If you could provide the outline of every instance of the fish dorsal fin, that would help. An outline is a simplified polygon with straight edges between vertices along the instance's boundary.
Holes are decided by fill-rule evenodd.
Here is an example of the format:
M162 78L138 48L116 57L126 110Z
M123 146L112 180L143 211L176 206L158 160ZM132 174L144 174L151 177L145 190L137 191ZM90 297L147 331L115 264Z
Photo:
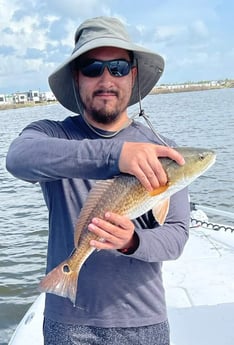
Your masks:
M84 205L82 208L76 224L74 236L74 242L75 246L77 246L79 242L83 229L88 225L91 220L90 217L91 211L96 207L94 206L99 204L99 200L102 198L104 193L109 190L110 186L114 183L114 179L108 179L106 180L98 180L91 189L87 197Z
M160 225L163 225L164 223L169 210L170 203L170 199L169 198L164 200L163 201L158 203L154 208L153 206L152 212L155 219Z

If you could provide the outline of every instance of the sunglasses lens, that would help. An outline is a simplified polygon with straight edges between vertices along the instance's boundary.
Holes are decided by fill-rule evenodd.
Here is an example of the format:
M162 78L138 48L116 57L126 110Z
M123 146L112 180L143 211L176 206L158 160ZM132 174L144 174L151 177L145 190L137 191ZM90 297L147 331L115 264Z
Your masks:
M80 67L82 74L88 77L95 77L100 76L103 72L105 67L107 67L111 75L116 77L120 77L125 76L129 73L131 68L131 64L129 61L123 60L99 61L101 60L91 60L89 61L88 61Z
M129 73L130 69L131 66L129 62L124 60L114 60L109 62L108 68L111 74L112 75L116 77L120 77L125 76Z
M81 70L82 74L88 77L96 77L102 74L103 67L103 63L100 61L94 60L96 61L91 61L91 62L86 64L85 66L81 67Z

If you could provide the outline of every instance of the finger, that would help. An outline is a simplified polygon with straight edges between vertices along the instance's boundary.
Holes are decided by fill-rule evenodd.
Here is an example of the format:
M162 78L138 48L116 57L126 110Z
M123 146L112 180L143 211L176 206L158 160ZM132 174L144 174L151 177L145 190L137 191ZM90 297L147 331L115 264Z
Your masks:
M93 220L88 226L88 230L96 235L98 238L103 239L106 241L110 241L111 235L107 230L107 226L103 226L104 223L103 220L101 225L101 220L98 220L98 222Z
M129 236L125 229L127 226L122 220L121 222L121 216L119 216L112 214L112 216L108 215L107 216L108 221L106 221L102 219L97 218L93 218L92 222L88 226L89 231L93 232L97 236L100 238L104 238L106 242L109 242L117 245L121 241L127 237L128 238ZM121 225L113 224L110 222L117 222L122 224L122 228ZM129 226L131 226L131 222L130 224ZM134 229L134 225L132 228Z
M157 146L157 153L158 157L167 157L175 161L180 165L184 165L185 161L184 158L179 152L174 149L170 147L164 146Z
M111 243L106 241L102 241L92 240L90 242L90 246L91 246L97 249L98 250L111 250L116 249L114 245Z
M98 229L100 230L100 232L102 231L106 233L112 234L113 233L115 228L116 228L115 224L112 224L110 219L107 220L95 217L95 218L92 219L92 223L90 223L91 230Z
M125 243L130 238L124 234L125 230L101 219L96 219L92 220L96 223L95 224L92 223L88 225L88 229L93 233L99 238L97 241L92 242L92 246L93 246L99 249L116 249L121 247L123 242Z
M92 240L90 241L90 245L98 249L116 249L120 247L121 245L121 239L112 234L114 227L113 225L109 223L109 226L107 226L108 222L104 222L104 221L100 219L96 219L95 223L98 222L99 226L95 225L96 224L91 223L88 225L88 229L98 237L98 240ZM103 227L105 227L105 230L103 230ZM112 232L109 230L112 229ZM123 228L122 231L124 231Z
M121 230L124 229L126 229L124 230L130 229L134 230L134 226L135 227L131 220L126 216L120 215L113 212L106 212L105 214L105 218L108 222L109 223L113 224L117 230L120 226ZM122 234L122 231L121 232Z
M144 174L146 179L153 189L157 188L162 185L164 185L166 184L168 180L167 175L160 162L158 159L153 157L148 164L149 165L140 165L140 167L142 170Z
M132 240L135 229L135 225L128 217L116 214L108 211L105 215L106 221L102 219L97 218L93 218L92 223L89 224L88 229L96 235L100 239L96 241L92 241L91 245L99 249L117 249L125 247L128 243Z
M142 168L139 166L138 165L132 173L139 181L147 191L151 191L158 186L159 186L159 181L158 183L157 177L152 171L152 173L148 171L148 174L146 171L145 173L146 169L145 167Z
M183 157L180 153L173 149L169 147L161 146L157 145L154 149L156 150L151 151L147 158L147 164L143 160L139 162L139 166L138 171L135 175L140 181L145 188L150 191L159 187L160 186L164 186L168 182L168 178L166 173L158 157L168 157L173 160L175 160L178 164L183 165L185 162Z

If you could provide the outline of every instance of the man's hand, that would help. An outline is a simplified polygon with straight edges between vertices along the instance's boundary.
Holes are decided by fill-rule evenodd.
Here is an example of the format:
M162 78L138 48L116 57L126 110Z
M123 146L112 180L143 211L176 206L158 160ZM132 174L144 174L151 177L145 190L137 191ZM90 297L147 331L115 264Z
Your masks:
M148 191L153 191L152 190L164 185L167 183L167 176L158 158L161 157L167 157L176 161L180 165L184 165L184 158L175 150L171 148L166 146L156 145L151 143L125 142L123 145L119 160L119 168L121 172L130 174L136 176L142 184Z
M92 223L89 224L88 229L92 232L96 234L100 239L99 241L92 240L89 244L99 250L102 249L112 250L116 249L121 250L131 249L131 251L137 248L139 243L138 238L134 231L135 227L132 221L125 216L121 216L111 212L107 212L105 215L105 219L95 218L92 219Z

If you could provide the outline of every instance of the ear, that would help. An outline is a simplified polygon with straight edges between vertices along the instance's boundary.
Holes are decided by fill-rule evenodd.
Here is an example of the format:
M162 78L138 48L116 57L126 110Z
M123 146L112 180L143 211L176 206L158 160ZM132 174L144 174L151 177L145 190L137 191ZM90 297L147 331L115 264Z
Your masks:
M135 81L137 74L137 68L138 67L134 66L132 68L132 87L134 87Z

